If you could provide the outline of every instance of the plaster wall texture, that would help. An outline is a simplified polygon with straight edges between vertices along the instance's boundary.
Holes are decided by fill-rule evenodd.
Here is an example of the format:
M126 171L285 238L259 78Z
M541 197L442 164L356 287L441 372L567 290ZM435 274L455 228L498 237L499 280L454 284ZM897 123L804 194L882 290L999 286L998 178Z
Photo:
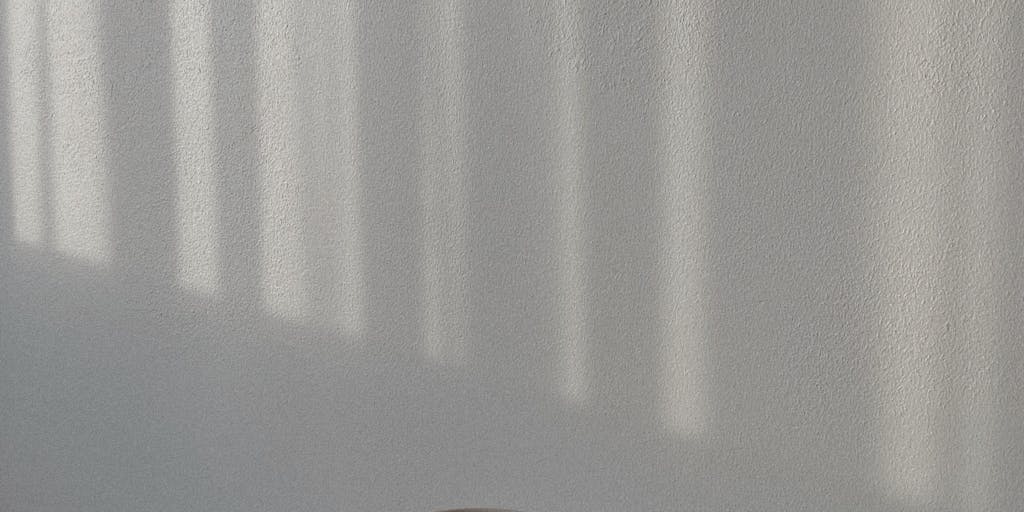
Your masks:
M728 2L706 0L437 0L239 1L0 0L0 510L423 511L478 505L538 511L815 510L902 511L1014 511L1024 504L1024 69L1024 2L993 0Z

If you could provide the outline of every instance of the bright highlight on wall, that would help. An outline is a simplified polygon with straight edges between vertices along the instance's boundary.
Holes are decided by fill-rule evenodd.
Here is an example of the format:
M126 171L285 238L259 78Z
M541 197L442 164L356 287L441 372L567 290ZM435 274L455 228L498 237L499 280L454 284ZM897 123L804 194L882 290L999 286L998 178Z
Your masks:
M420 183L423 221L423 251L422 255L424 344L423 350L428 360L443 364L463 364L468 356L466 314L466 225L464 187L466 170L464 121L460 106L465 93L463 53L465 47L461 0L437 0L427 5L425 26L434 27L427 35L424 70L420 126L421 160L423 167L422 179Z
M5 71L10 108L10 134L14 236L18 241L40 247L45 241L46 226L44 192L47 170L42 168L44 152L50 151L43 138L44 108L49 99L45 94L44 84L46 18L42 3L34 0L10 0L4 15L9 46L8 67Z
M938 490L936 426L940 384L935 366L947 319L943 306L943 208L949 200L943 163L938 152L940 104L933 74L939 72L940 23L949 6L934 1L879 3L873 18L883 30L876 60L886 96L878 122L878 139L882 147L882 167L877 173L876 189L882 191L876 224L881 241L878 264L878 285L881 289L881 315L878 361L882 415L880 452L883 483L889 493L908 502L925 503L933 499Z
M104 99L101 88L104 79L102 62L98 46L97 18L93 1L82 0L71 2L47 2L47 44L51 80L50 84L53 127L50 149L53 163L53 172L49 179L53 205L54 240L58 250L72 257L91 263L108 262L110 255L110 200L105 146Z
M581 107L581 49L579 29L579 1L568 0L560 5L558 22L560 47L564 51L558 56L559 74L558 104L560 133L557 142L557 168L555 172L558 179L558 221L560 241L559 266L562 303L560 332L560 370L559 385L561 394L571 403L581 403L587 401L590 384L586 321L587 317L584 273L585 263L582 248L581 210L583 202L582 194L583 164L583 123Z
M306 267L307 263L303 223L305 175L301 166L297 110L298 87L295 55L292 44L294 25L292 4L269 0L261 0L258 5L256 38L258 46L257 72L260 125L259 137L260 149L259 167L260 193L261 296L263 305L272 313L289 319L305 319L310 309Z
M708 85L707 65L702 31L707 25L704 7L699 0L668 2L662 15L666 47L661 51L666 87L662 123L662 163L663 247L660 264L660 296L662 345L661 408L665 425L677 434L689 437L697 436L705 430L708 420L706 355L707 319L705 293L707 238L705 232L703 178L710 168L710 144L707 127L700 121L707 118L706 98Z
M177 187L179 283L186 289L209 296L216 296L220 289L218 212L217 201L218 196L215 137L210 32L211 25L209 0L175 0L171 7L172 48L174 61L176 160L178 172Z

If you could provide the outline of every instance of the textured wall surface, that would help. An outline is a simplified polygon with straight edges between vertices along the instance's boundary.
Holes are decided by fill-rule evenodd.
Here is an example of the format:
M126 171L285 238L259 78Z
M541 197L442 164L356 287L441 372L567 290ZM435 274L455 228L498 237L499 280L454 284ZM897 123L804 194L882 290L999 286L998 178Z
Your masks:
M695 0L352 0L291 2L276 0L0 0L0 511L424 511L474 505L540 511L1014 511L1024 499L1024 1L862 0L762 2Z

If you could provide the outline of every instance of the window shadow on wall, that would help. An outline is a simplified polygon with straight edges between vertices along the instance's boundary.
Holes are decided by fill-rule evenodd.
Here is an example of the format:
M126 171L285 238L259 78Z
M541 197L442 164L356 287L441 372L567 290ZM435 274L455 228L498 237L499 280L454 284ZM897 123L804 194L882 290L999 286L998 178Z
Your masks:
M3 427L1 494L10 506L253 510L352 509L422 510L484 503L528 510L824 509L893 510L972 510L956 489L924 503L885 491L877 349L877 178L885 172L877 63L872 61L869 5L858 1L743 8L718 2L350 2L299 7L280 2L177 0L166 5L109 0L95 3L101 67L100 85L111 257L103 268L15 242L12 234L10 80L0 81L0 184L4 269L0 313ZM1015 503L1020 446L1021 284L1020 178L1010 175L998 195L1000 281L991 503ZM929 434L949 448L931 454L943 488L957 488L969 467L955 449L970 433L956 418L942 416ZM1005 162L1021 154L1020 107L1007 100ZM966 158L964 123L937 135L950 162ZM955 261L941 269L945 292L968 288ZM9 23L0 23L0 66L8 74ZM184 268L215 279L195 290L182 282ZM954 389L937 389L942 409L959 407ZM953 364L937 369L952 381L963 377ZM968 307L948 297L951 317ZM1005 47L1021 47L1019 27ZM954 241L966 225L948 223ZM210 180L193 189L181 180ZM953 352L952 336L938 347Z
M712 408L716 456L707 463L734 503L756 503L771 511L804 507L885 509L875 492L872 441L875 399L870 388L868 337L869 317L863 303L870 294L863 280L869 234L865 229L874 154L865 97L873 94L864 78L867 70L863 7L857 2L833 2L814 8L802 3L785 6L743 8L720 5L709 24L712 162L705 187L710 251L708 286Z

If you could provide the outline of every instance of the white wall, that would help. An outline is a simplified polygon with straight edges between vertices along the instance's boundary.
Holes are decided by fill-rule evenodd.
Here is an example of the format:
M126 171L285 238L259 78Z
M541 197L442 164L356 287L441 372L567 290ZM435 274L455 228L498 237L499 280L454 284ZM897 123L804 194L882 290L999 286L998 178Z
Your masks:
M538 511L813 510L1016 510L1024 500L1024 177L1023 4L994 0L725 2L695 0L409 1L1 0L0 51L0 510L261 510L424 511L477 504Z

